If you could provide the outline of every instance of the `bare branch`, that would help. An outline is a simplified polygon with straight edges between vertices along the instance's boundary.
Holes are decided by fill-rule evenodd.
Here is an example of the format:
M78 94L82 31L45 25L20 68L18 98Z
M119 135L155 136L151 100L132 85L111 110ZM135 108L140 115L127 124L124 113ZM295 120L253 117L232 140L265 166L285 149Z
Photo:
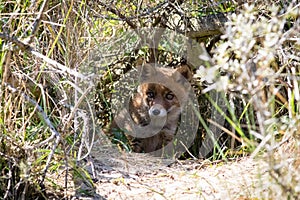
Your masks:
M206 16L200 17L188 17L185 12L180 6L181 2L176 1L173 4L172 1L166 1L157 5L156 7L147 9L147 10L141 12L139 15L127 17L123 14L115 7L106 4L102 2L98 3L112 13L118 16L120 18L115 18L106 16L94 15L96 17L107 18L105 19L114 20L125 21L131 28L135 29L139 28L133 20L138 19L144 17L153 18L157 19L152 23L152 28L157 26L166 28L167 27L172 30L176 31L185 35L191 38L206 38L212 36L221 34L223 31L224 23L227 22L227 18L225 14L217 12ZM180 27L178 27L174 24L169 24L175 18L175 15L179 15L182 22ZM154 16L154 13L162 12L158 15L161 17ZM164 18L165 20L161 19Z
M30 43L32 39L36 34L38 30L38 28L42 20L42 17L47 7L48 3L49 0L44 0L44 1L38 14L34 23L33 24L32 29L32 33L30 37Z
M98 3L112 13L118 16L123 20L126 21L126 22L131 28L136 29L137 27L130 19L125 17L125 15L124 15L118 10L117 9L110 6L100 1Z
M131 20L140 18L147 17L153 14L159 10L160 9L164 9L169 5L169 1L166 1L159 4L153 8L147 8L147 9L143 11L139 14L135 16L127 17L124 16L122 17L118 15L110 10L107 10L117 15L120 18L109 17L97 14L93 16L95 17L99 17L104 19L113 20L122 21ZM102 6L106 8L107 8L107 5ZM138 7L142 6L140 5L136 6ZM114 9L112 8L110 7L110 9ZM103 5L103 4L104 3L100 4Z
M12 37L7 34L1 33L0 34L0 38L13 43L17 45L21 50L31 51L32 49L29 45L24 43L25 42L22 42L15 37Z
M48 57L36 51L29 45L21 41L14 37L10 37L9 35L2 33L0 33L0 38L13 43L17 45L21 50L26 51L32 54L41 59L51 66L55 67L57 69L62 70L60 71L64 73L68 73L68 74L76 77L82 79L87 79L87 77L73 69L67 67Z

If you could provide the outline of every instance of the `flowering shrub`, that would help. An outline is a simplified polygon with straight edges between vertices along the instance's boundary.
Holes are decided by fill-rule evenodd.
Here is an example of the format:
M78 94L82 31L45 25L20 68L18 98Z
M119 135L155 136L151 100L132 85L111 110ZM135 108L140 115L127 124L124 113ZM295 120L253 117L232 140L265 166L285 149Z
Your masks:
M296 198L300 194L299 185L300 176L296 172L299 168L300 163L299 156L300 133L299 130L300 125L299 102L299 80L300 72L299 68L300 62L299 46L300 42L299 37L299 18L299 6L292 3L289 6L281 7L272 6L263 12L252 5L246 5L243 12L236 14L232 14L226 24L226 28L216 49L212 60L214 65L208 68L201 66L197 71L196 76L210 84L203 92L215 89L219 91L224 91L231 95L243 99L245 108L243 113L248 111L248 106L252 105L255 111L255 123L248 127L250 134L255 137L256 147L252 155L255 156L262 150L266 151L266 159L269 169L267 169L271 178L269 185L272 189L263 198L285 197L290 198Z

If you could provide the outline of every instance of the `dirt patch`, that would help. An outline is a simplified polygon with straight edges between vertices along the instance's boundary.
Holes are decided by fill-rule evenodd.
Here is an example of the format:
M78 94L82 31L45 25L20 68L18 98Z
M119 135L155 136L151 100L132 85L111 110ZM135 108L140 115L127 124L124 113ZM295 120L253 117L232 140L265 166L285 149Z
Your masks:
M151 156L147 154L121 153L116 149L99 143L94 146L92 154L93 171L90 164L87 168L90 173L95 175L95 195L93 199L190 199L253 199L261 197L263 193L268 189L264 187L264 182L268 177L264 170L266 165L261 161L246 157L241 158L227 162L222 161L213 163L201 160L185 161L180 161L162 160Z

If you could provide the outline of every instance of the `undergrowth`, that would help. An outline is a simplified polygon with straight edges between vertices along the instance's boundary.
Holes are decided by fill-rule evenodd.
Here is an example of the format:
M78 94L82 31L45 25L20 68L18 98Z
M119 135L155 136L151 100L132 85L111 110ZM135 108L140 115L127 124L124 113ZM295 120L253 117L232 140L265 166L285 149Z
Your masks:
M139 38L124 33L134 28L141 28L159 24L171 29L181 31L183 27L190 30L195 24L182 23L194 17L204 17L222 12L229 16L221 37L219 31L210 36L196 38L210 48L209 54L195 56L204 60L200 65L190 67L195 73L192 84L200 103L204 103L197 114L200 126L194 143L186 157L201 157L202 140L212 137L214 148L208 154L211 159L224 159L247 155L264 158L268 165L266 171L270 174L269 189L259 198L270 199L297 199L300 194L300 171L299 148L300 140L299 85L300 39L299 3L295 1L270 1L272 6L268 6L264 1L257 1L252 5L237 4L233 1L201 1L194 4L178 1L183 5L172 4L168 1L151 1L138 7L118 0L117 9L109 2L63 1L47 0L43 1L0 1L0 75L1 79L0 94L1 98L0 111L0 199L58 198L80 196L93 196L95 192L93 183L95 176L84 167L88 162L93 142L113 119L110 112L111 96L114 91L114 86L123 75L134 68L139 58L151 59L153 55L149 47L136 45ZM173 67L188 60L177 55L182 51L180 38L172 44L165 39L155 50L157 61L164 66ZM126 139L120 136L112 138L130 152L130 147ZM169 46L176 47L178 54L167 52ZM220 95L217 104L211 94L217 91ZM210 109L218 113L216 118L206 117L211 116ZM174 14L174 20L169 17L165 13ZM144 40L149 43L146 30ZM130 53L124 50L134 48ZM163 20L172 20L168 24ZM216 130L219 137L215 137Z
M300 178L297 173L299 169L299 122L300 117L299 108L300 104L299 81L300 70L299 53L299 4L290 4L282 7L272 6L258 10L254 5L246 5L243 12L231 15L230 20L226 25L226 30L215 50L213 61L214 65L210 67L210 73L206 75L202 65L197 72L197 77L212 83L205 92L214 89L228 93L234 98L242 99L244 109L241 115L231 114L224 117L232 126L234 131L246 147L251 147L252 157L257 156L264 152L263 156L268 165L268 172L272 178L268 186L270 190L261 196L264 198L275 198L298 199L300 191L298 187ZM243 129L237 118L244 115L246 119L245 129ZM227 109L235 109L232 103ZM219 75L220 70L224 75Z

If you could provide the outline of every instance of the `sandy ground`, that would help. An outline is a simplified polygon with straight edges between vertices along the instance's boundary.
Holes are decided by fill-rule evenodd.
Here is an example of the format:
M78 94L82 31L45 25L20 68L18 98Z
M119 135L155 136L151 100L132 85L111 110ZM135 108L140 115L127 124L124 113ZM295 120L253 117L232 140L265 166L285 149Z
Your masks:
M102 144L97 144L93 146L91 164L87 166L87 170L94 175L95 181L94 194L92 198L83 198L81 194L79 199L177 199L259 199L268 190L267 185L269 184L264 184L269 178L263 169L266 169L264 162L249 157L245 157L226 162L222 161L213 163L201 160L185 161L180 161L162 160L145 154L121 153L115 148L108 147Z
M55 172L47 177L48 188L52 188L52 192L48 192L47 196L50 199L83 199L87 200L102 199L111 199L158 200L162 199L173 200L192 199L225 200L229 199L240 200L283 199L299 199L300 183L300 164L299 153L296 151L288 151L293 143L289 143L276 151L275 157L271 157L266 154L262 154L259 158L252 158L249 156L223 161L217 161L213 162L206 160L175 160L159 159L148 154L126 153L112 147L110 142L97 140L94 144L89 157L77 163L78 167L73 168L70 164L67 178L64 168L60 173ZM279 155L288 155L285 159ZM279 172L274 175L274 171ZM57 187L53 187L54 182ZM274 158L278 161L273 162Z

